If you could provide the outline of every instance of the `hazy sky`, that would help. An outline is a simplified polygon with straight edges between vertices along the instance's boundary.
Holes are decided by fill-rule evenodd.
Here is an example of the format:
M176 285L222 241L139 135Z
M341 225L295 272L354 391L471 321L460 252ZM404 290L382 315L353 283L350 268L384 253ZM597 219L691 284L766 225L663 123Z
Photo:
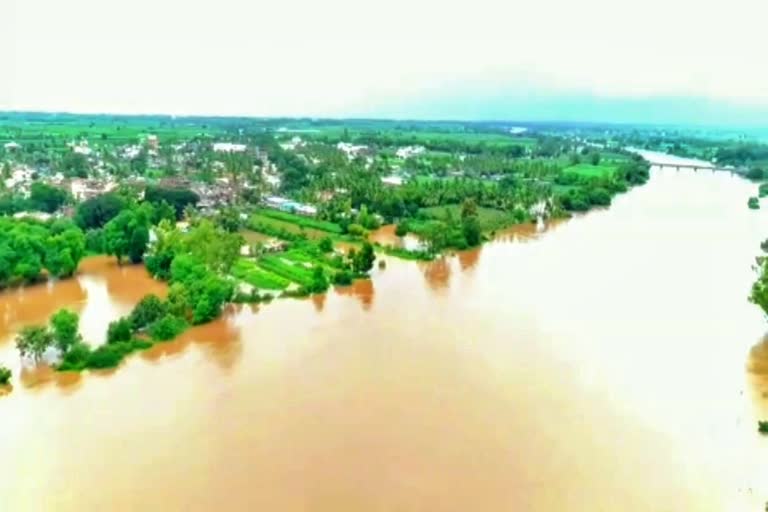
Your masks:
M103 0L2 0L0 8L0 47L4 58L0 80L0 109L205 114L428 117L432 118L561 119L584 116L607 105L632 105L640 113L671 98L697 98L687 111L695 115L699 104L715 104L747 113L768 106L765 24L768 17L768 0L471 0L390 0L377 2L338 0L133 0L126 2Z

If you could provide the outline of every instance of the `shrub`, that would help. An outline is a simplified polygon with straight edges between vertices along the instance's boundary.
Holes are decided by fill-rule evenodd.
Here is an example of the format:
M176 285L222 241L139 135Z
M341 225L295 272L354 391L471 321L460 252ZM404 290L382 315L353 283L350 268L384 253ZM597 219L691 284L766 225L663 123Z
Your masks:
M758 431L762 434L768 434L768 421L759 421L758 424Z
M757 167L754 167L749 169L747 173L746 177L751 180L760 180L764 178L764 173L762 169Z
M123 341L127 341L131 339L132 334L131 323L127 317L123 317L115 321L109 323L107 334L107 343L111 344Z
M354 276L351 271L347 270L341 270L343 271L336 272L333 276L333 284L338 285L344 286L352 284L353 280L354 280Z
M100 346L91 352L88 357L86 366L89 368L99 369L112 368L118 366L127 353L131 352L129 342L122 341Z
M153 340L160 341L165 341L173 339L186 329L187 325L183 319L167 314L150 325L149 332Z
M148 294L142 298L140 302L136 305L129 316L131 327L134 331L142 329L146 327L165 315L167 310L166 306L160 298L153 294Z
M350 224L348 227L348 234L355 237L364 237L367 232L363 226L359 224Z
M758 192L759 197L764 197L768 196L768 183L763 183L759 185Z
M91 353L91 347L85 343L80 342L73 345L65 355L62 363L56 368L60 371L79 371L85 368Z
M759 209L760 207L759 200L758 198L753 196L748 199L748 207L751 209Z
M318 247L323 253L327 253L332 251L333 249L333 243L331 238L329 237L325 237L319 242Z
M408 232L409 231L407 222L404 221L398 224L397 225L395 231L395 235L400 237L405 236Z
M0 385L4 386L9 384L12 374L11 370L4 366L0 365Z

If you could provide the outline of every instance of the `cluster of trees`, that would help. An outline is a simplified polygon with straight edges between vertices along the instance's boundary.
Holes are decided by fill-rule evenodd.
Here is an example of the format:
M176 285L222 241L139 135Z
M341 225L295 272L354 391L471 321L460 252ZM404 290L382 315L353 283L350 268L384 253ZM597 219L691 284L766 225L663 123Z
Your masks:
M153 276L171 282L168 301L174 315L196 324L208 322L218 316L224 303L231 299L234 290L232 282L224 277L230 272L232 266L239 256L239 251L244 242L240 234L230 233L207 220L200 220L186 233L182 233L167 221L162 222L156 227L157 238L146 258L146 267Z
M71 200L70 195L64 190L44 183L39 181L34 181L30 187L30 193L28 197L13 193L6 193L0 196L0 215L11 215L18 212L25 211L41 211L49 213L54 213Z
M160 207L164 203L173 208L176 219L181 219L184 211L187 206L194 206L199 202L200 198L194 191L184 188L153 186L148 186L145 191L144 196L144 201L152 204L156 207Z
M415 233L427 246L429 253L435 254L445 249L455 249L460 250L479 245L482 241L483 235L478 213L477 205L472 198L465 200L462 206L460 215L458 219L451 209L446 208L442 218L425 220L421 219L415 219L399 224L396 229L396 235L401 236L409 232Z
M152 213L151 209L143 206L124 209L120 213L105 224L103 231L103 240L105 252L116 257L120 263L126 256L132 263L138 263L142 261L149 239L149 231Z
M757 143L735 143L737 144L723 145L717 148L715 155L716 161L720 164L739 166L749 165L755 162L764 162L768 161L768 145Z
M757 278L753 286L749 297L750 301L758 306L768 315L768 238L761 245L762 255L757 258L756 263Z
M85 236L79 228L69 221L61 220L45 223L24 219L0 218L0 288L15 285L34 282L40 279L45 271L52 277L69 277L75 272L85 252Z
M31 359L36 362L41 361L44 355L50 348L55 347L62 354L66 354L74 347L82 342L79 332L79 318L77 314L65 309L58 311L52 316L48 325L33 325L25 326L17 335L15 341L17 349L22 357Z

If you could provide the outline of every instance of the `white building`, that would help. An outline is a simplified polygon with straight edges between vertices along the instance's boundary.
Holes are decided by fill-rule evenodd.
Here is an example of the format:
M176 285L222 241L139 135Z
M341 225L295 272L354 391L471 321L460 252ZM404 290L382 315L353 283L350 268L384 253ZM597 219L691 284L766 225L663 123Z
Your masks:
M83 140L79 143L71 143L70 145L75 153L87 156L92 153L92 151L88 144L87 140Z
M426 150L426 148L422 146L406 146L399 148L396 152L396 156L399 158L406 159L424 153Z
M4 149L7 151L13 151L17 150L21 148L21 145L15 142L12 141L4 144Z
M404 181L402 177L396 176L387 176L381 178L381 182L385 185L390 186L399 186L403 185Z
M19 187L24 188L31 183L34 170L28 167L22 167L16 169L11 173L11 177L5 180L5 184L6 188L11 189L17 188Z
M242 152L246 151L247 147L245 144L240 144L224 142L218 142L213 144L213 151L217 152L236 153Z
M280 147L285 150L289 150L291 151L296 149L304 144L301 138L295 135L289 142L280 143Z
M360 154L364 151L368 149L368 147L364 145L355 145L351 143L339 142L336 147L339 150L346 154L347 158L351 160Z

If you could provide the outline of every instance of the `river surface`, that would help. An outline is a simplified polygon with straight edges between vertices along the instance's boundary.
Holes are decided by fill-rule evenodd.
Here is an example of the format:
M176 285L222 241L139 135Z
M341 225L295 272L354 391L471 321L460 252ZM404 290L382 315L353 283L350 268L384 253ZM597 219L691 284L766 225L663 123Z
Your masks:
M233 309L220 321L189 331L180 339L131 358L117 371L59 375L44 370L20 372L12 334L24 323L40 321L64 305L81 312L85 338L100 343L108 322L124 313L147 291L163 292L139 267L118 267L103 259L88 260L77 279L0 295L0 360L14 368L13 390L0 399L0 507L3 511L168 510L301 511L623 511L759 511L768 499L768 439L757 434L757 419L768 418L768 348L763 339L768 323L746 299L754 276L751 266L768 231L766 210L750 211L746 204L756 185L725 173L654 168L650 182L615 199L610 209L595 211L538 232L532 225L512 230L479 249L426 264L387 258L387 268L374 270L373 279L308 300L282 300L262 307Z

